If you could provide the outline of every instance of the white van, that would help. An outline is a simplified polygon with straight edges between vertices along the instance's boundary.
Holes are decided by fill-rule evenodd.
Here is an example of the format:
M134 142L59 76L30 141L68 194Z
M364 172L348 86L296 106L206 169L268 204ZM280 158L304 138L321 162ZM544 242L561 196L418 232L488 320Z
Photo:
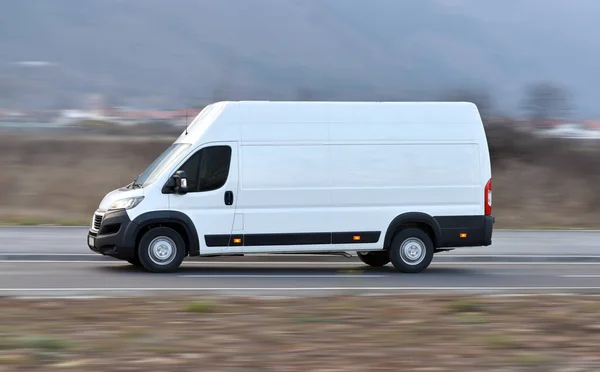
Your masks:
M460 247L491 245L493 227L491 166L486 135L477 107L471 103L426 102L219 102L207 106L172 144L130 184L106 195L95 212L88 236L88 245L93 251L129 261L152 272L176 271L186 256L208 256L277 253L326 253L355 252L366 265L381 266L391 263L400 272L417 273L428 267L435 253Z

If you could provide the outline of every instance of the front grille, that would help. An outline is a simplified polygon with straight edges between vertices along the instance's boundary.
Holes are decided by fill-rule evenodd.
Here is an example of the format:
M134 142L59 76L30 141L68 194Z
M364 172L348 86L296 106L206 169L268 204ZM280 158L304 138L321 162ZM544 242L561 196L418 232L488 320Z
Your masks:
M102 215L96 215L98 214L94 215L93 226L93 230L99 231L98 230L100 229L103 217Z

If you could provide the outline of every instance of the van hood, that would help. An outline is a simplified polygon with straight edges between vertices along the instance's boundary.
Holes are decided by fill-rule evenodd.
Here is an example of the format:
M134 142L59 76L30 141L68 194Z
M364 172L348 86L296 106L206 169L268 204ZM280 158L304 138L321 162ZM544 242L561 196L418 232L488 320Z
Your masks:
M144 188L129 189L121 188L120 189L116 189L112 191L105 195L105 196L100 203L98 210L100 212L106 212L112 203L118 200L131 197L144 196Z

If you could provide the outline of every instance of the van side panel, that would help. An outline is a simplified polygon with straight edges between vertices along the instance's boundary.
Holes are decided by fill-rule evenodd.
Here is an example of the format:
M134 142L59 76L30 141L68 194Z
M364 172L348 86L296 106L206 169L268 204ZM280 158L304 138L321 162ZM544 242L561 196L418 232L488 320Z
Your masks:
M292 104L275 105L265 116L259 111L248 109L242 111L242 142L240 148L240 181L236 213L243 215L244 221L244 252L279 252L291 250L302 250L298 246L315 251L331 249L330 223L326 217L327 211L330 206L328 147L327 143L329 132L324 117L324 109L303 110Z
M299 146L241 146L242 157L241 161L242 167L238 201L238 213L244 213L244 229L246 233L255 233L328 231L329 227L324 218L318 215L324 213L330 204L328 184L327 154L327 147L315 145Z
M240 123L240 177L236 214L241 218L244 252L277 252L382 249L391 224L398 216L418 213L433 217L439 225L441 237L452 239L458 230L469 231L469 239L478 240L480 230L478 217L483 217L483 189L490 173L485 133L476 107L472 104L416 103L363 103L341 102L324 103L272 102L243 102L237 104Z
M396 216L411 212L419 212L434 216L471 215L478 214L479 204L479 157L477 143L429 143L420 141L416 142L376 144L335 144L331 146L331 198L332 206L329 214L333 231L352 230L385 231ZM380 240L363 248L383 248L383 234Z

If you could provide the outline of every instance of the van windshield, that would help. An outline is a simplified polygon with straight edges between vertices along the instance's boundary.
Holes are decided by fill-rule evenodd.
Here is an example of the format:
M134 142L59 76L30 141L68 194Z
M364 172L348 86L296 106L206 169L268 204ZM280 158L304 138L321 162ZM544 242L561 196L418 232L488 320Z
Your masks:
M154 182L158 176L160 176L164 170L170 166L178 157L190 147L190 144L180 144L174 144L169 147L158 157L135 179L131 185L131 187L144 187Z

